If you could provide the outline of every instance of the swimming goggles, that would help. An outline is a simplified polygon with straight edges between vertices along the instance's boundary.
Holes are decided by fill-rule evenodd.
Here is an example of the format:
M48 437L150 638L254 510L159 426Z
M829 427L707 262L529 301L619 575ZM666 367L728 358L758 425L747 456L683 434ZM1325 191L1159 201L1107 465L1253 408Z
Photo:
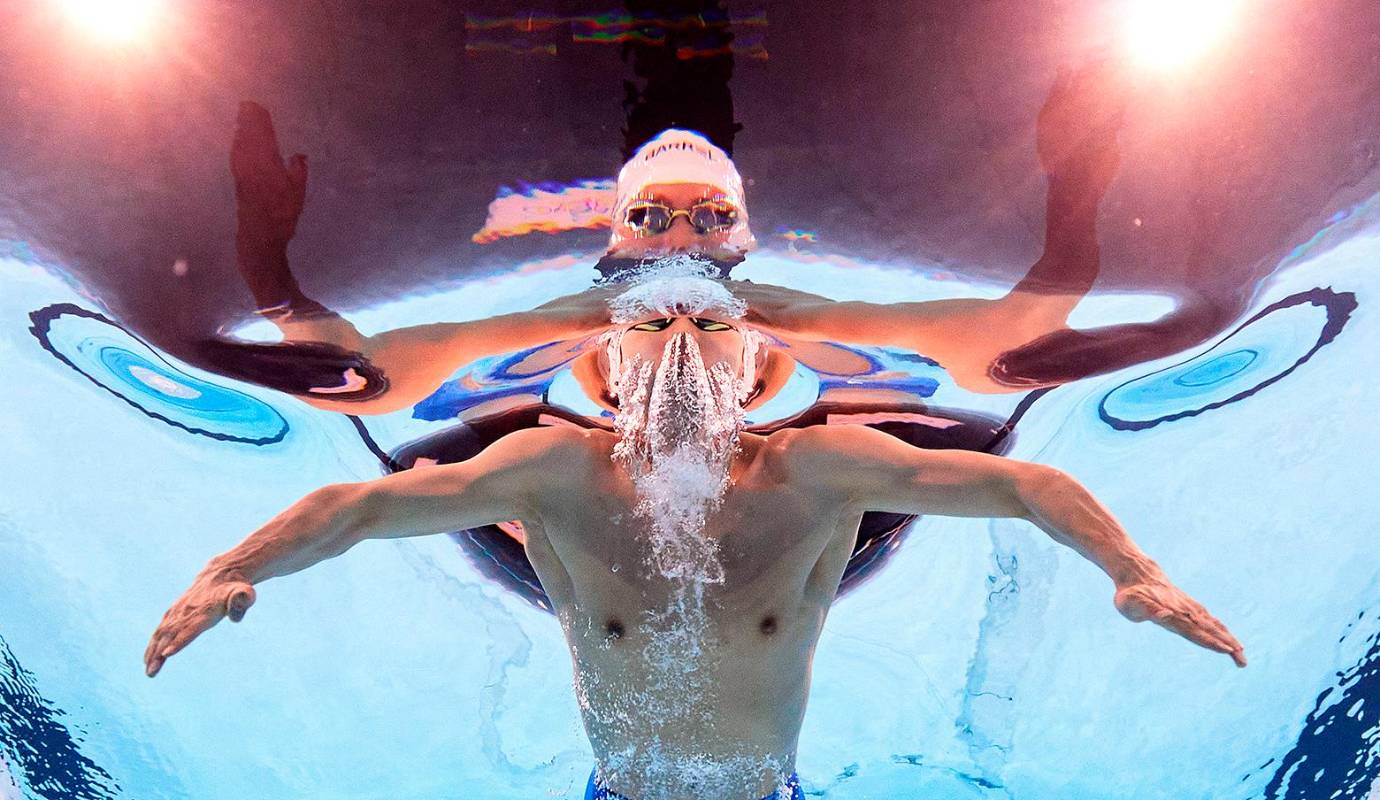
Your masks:
M672 324L675 318L662 318L664 319L651 320L633 325L628 329L645 332L658 332L664 330ZM702 331L711 332L718 332L734 329L731 325L720 321L706 318L691 318L692 323Z
M625 215L625 223L640 235L654 235L666 232L678 217L684 215L698 234L702 235L727 229L733 226L737 219L737 210L721 201L702 201L687 209L674 209L664 204L652 202L638 202L628 208Z

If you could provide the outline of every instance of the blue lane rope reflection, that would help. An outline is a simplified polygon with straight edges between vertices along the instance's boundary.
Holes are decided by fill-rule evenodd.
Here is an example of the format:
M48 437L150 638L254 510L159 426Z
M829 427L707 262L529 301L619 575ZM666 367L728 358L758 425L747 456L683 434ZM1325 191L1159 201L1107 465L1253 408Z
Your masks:
M1123 383L1106 394L1099 404L1099 418L1116 430L1136 431L1194 416L1245 399L1289 375L1341 332L1357 305L1354 293L1319 288L1297 293L1267 306L1208 350L1188 360Z
M188 432L218 440L263 446L281 441L290 429L286 420L271 406L245 393L200 380L167 363L149 344L104 316L69 303L57 303L30 313L31 332L45 349L79 373L148 416Z

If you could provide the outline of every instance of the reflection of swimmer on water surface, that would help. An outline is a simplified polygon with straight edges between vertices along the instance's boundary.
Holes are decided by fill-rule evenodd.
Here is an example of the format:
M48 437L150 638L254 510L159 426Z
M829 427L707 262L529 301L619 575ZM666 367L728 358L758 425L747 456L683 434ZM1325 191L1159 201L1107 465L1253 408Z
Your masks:
M293 392L319 408L357 414L385 413L408 407L427 397L460 367L485 356L567 341L578 351L580 339L607 327L607 290L593 290L555 300L536 309L467 322L420 325L365 337L347 320L304 295L289 270L286 250L301 209L307 171L305 159L297 156L284 166L268 113L253 103L242 104L231 160L236 182L238 214L237 247L241 270L265 317L279 326L286 342L270 345L214 340L203 343L203 358L225 374ZM719 150L717 165L700 165L682 152L661 152L656 160L628 171L631 180L655 180L660 175L674 178L688 169L736 182L734 205L743 208L741 183L730 161ZM869 365L848 350L802 341L790 354L794 359L832 373L859 372ZM694 254L710 259L727 257L732 247L751 246L745 210L728 230L691 235ZM664 234L641 237L627 225L615 226L613 254L652 254L652 244L683 241L683 231L674 223ZM791 359L778 350L767 369L769 398L791 372ZM535 371L544 367L535 359L569 360L568 348L548 346L519 368ZM640 191L642 198L679 198L688 187L679 183ZM702 153L717 151L705 142ZM699 138L686 134L683 141Z
M1058 470L980 453L912 447L861 425L821 425L760 435L742 430L744 406L764 362L760 338L718 282L660 280L634 309L621 308L616 326L602 341L601 377L619 409L613 430L584 430L558 425L517 430L463 463L409 470L368 482L329 486L313 493L208 565L155 631L145 656L148 674L225 616L239 620L256 598L254 585L341 554L365 539L419 536L517 519L525 526L524 549L552 600L574 662L576 696L598 764L595 784L631 798L757 798L790 781L809 690L813 653L866 511L1026 519L1103 570L1115 584L1115 607L1131 620L1149 620L1245 666L1241 645L1214 616L1176 587L1086 489Z
M1090 71L1058 83L1040 119L1041 154L1052 176L1046 252L1020 284L1000 301L971 299L885 305L833 302L789 289L737 282L728 285L748 302L754 321L775 335L749 408L756 408L778 396L800 363L822 376L837 376L838 390L822 385L820 413L798 413L778 423L786 427L868 419L858 414L889 413L893 423L872 425L916 446L1003 452L1023 405L1007 420L932 406L927 394L905 395L896 381L875 375L875 364L855 351L811 337L904 346L935 358L964 389L1009 393L1015 388L993 380L988 368L1000 354L1059 328L1097 273L1094 210L1116 167L1116 114L1106 106L1102 73ZM232 151L239 219L237 242L242 272L262 310L284 332L284 345L208 342L211 363L227 374L290 391L318 408L365 416L411 407L428 397L463 365L496 352L531 351L505 365L506 374L538 374L566 365L586 396L612 413L614 406L601 392L597 351L587 347L592 335L607 327L610 289L593 290L553 301L535 310L469 322L417 326L364 337L349 322L304 296L288 269L287 250L304 197L307 163L299 156L284 165L268 113L254 104L243 105ZM597 266L608 280L624 281L644 270L648 259L667 254L692 254L724 277L754 244L741 178L727 152L690 131L669 130L636 147L620 172L608 252ZM494 407L477 408L451 429L402 447L384 461L391 470L420 463L453 463L473 456L516 425L542 424L543 387L522 388L518 381ZM481 569L542 608L551 606L513 531L493 527L459 533L460 544ZM868 513L840 590L848 591L881 565L899 544L909 517Z
M1059 78L1038 119L1039 155L1049 177L1045 252L1004 297L884 304L832 301L792 290L757 284L734 285L735 292L749 301L756 322L780 337L784 353L768 372L767 398L790 373L787 357L835 374L866 368L823 340L906 348L933 358L965 389L986 394L1019 391L1101 373L1183 349L1211 335L1222 319L1193 305L1156 322L1080 330L1068 329L1067 317L1095 281L1100 264L1095 227L1097 206L1116 170L1122 98L1109 66L1095 65ZM267 112L252 104L244 104L232 154L239 210L238 247L241 269L263 313L284 332L283 345L253 345L221 341L206 343L205 359L228 374L292 391L318 407L358 414L381 413L407 407L425 397L463 365L484 356L581 337L598 328L602 294L596 290L554 301L536 310L471 322L424 325L364 337L347 321L304 296L289 271L286 251L302 202L306 178L305 158L295 157L284 166ZM667 131L642 146L620 172L609 249L599 268L614 280L649 257L678 253L700 255L726 276L753 244L740 177L727 153L703 138L683 131ZM536 358L559 356L561 348L548 348ZM342 392L352 382L365 388Z

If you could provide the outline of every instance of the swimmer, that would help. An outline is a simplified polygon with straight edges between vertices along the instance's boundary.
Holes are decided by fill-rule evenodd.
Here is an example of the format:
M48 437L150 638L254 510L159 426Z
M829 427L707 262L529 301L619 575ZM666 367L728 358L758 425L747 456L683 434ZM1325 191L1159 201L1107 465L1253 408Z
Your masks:
M774 397L791 373L791 359L834 375L862 368L822 342L901 347L935 359L963 389L980 393L1009 393L1056 385L1178 352L1211 336L1231 317L1231 308L1194 300L1159 321L1077 330L1067 327L1067 318L1096 281L1100 266L1096 227L1097 209L1119 165L1118 135L1124 104L1122 81L1110 64L1100 62L1060 74L1037 120L1037 149L1048 180L1044 254L1003 298L890 303L838 302L776 286L740 283L733 290L751 305L753 323L773 334L780 346L757 402ZM259 345L215 339L202 343L199 362L223 374L290 391L318 408L362 415L388 413L420 402L462 366L484 356L586 337L598 329L605 294L597 289L554 301L541 308L488 320L424 325L364 336L348 321L302 294L288 267L287 248L303 205L307 173L304 155L283 162L268 112L254 103L243 103L231 156L237 196L239 266L261 310L284 334L282 345ZM669 128L638 147L619 172L608 250L597 266L606 279L619 280L654 258L689 254L704 260L723 278L755 247L741 177L728 153L695 132ZM548 348L546 354L568 353L569 348Z
M1245 667L1244 649L1222 623L1175 585L1085 488L1057 469L979 453L920 449L863 426L817 426L758 435L743 430L743 405L759 388L764 336L744 321L741 303L715 281L648 282L612 302L618 324L601 339L600 372L618 409L614 431L557 426L517 430L462 463L412 469L367 482L330 485L311 493L207 565L156 628L145 654L146 673L154 677L171 657L225 617L239 622L257 598L257 585L340 555L365 540L429 535L508 520L522 521L527 555L551 598L574 661L576 697L597 762L589 796L646 799L800 797L794 762L810 684L812 657L865 511L1025 519L1096 566L1112 580L1114 608L1133 621L1149 620Z

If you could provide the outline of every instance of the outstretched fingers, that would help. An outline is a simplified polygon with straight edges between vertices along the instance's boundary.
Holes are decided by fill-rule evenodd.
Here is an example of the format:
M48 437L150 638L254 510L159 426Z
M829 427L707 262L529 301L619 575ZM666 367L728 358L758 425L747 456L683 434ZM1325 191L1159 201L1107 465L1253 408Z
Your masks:
M240 169L275 167L282 170L283 163L271 116L265 108L251 101L240 102L236 128L231 151L232 168L238 173Z
M152 636L144 654L145 672L150 678L158 674L166 660L180 651L196 638L226 617L238 623L255 600L256 594L251 584L236 581L228 584L196 585L173 605L165 615Z
M1150 621L1207 649L1230 655L1239 668L1246 666L1243 646L1220 620L1207 611L1203 606L1166 581L1128 587L1118 590L1116 605L1123 615L1135 622Z
M171 611L164 621L154 633L145 652L144 659L146 675L150 677L156 676L168 658L180 650L205 628L198 629L189 625L186 619L170 619Z
M164 621L153 634L144 654L145 673L149 677L156 676L168 658L183 647L192 638L185 633L185 624L180 624L165 617Z
M1223 623L1200 606L1177 609L1162 608L1151 617L1155 623L1209 650L1230 655L1237 666L1244 667L1246 663L1243 646L1230 632Z
M154 675L164 662L181 650L195 638L201 631L191 627L183 627L164 636L160 641L160 647L155 654Z
M152 636L144 654L144 660L146 675L153 678L161 668L164 660L161 655L166 635L164 628L161 624Z

